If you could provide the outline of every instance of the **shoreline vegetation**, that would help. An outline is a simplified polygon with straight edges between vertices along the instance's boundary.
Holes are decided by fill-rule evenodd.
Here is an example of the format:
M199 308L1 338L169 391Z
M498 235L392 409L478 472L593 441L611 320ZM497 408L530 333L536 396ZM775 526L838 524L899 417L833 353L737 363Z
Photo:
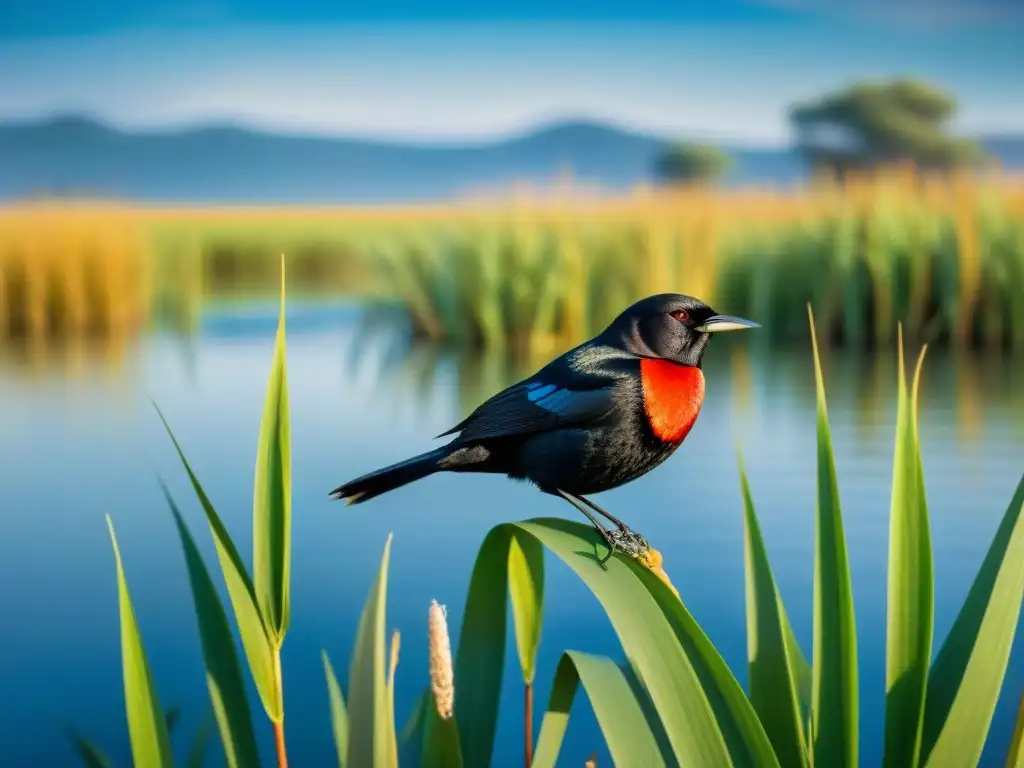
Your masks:
M474 565L455 644L447 634L447 613L434 600L429 609L430 678L411 713L396 713L395 692L401 634L387 623L391 534L361 614L344 688L325 648L323 655L331 724L340 766L485 766L492 761L511 614L524 702L524 766L538 768L557 765L573 702L581 688L615 765L856 766L860 764L860 684L855 606L814 316L807 305L816 395L816 465L807 464L817 479L814 559L813 642L806 656L791 626L761 532L742 458L738 456L746 590L747 686L743 686L685 604L686 584L672 585L661 553L652 549L646 563L617 553L604 571L596 562L602 546L593 529L579 522L541 517L497 526L484 538ZM897 402L887 566L886 677L884 764L904 766L977 765L988 742L1024 598L1024 477L1019 483L947 637L934 635L935 570L917 416L924 347L910 376L905 368L902 327L897 326ZM290 626L292 459L286 355L284 269L282 258L280 315L259 435L254 487L251 568L247 566L164 416L157 410L189 479L216 549L219 569L210 568L199 552L184 513L165 485L164 495L175 522L191 590L213 714L224 758L229 766L259 766L273 735L273 766L288 766L280 651ZM620 641L624 661L571 649L561 650L549 698L538 719L533 716L533 688L543 630L546 562L570 567L597 599ZM109 514L107 520L115 562L126 723L135 766L172 766L175 762L167 723L130 597L128 574ZM110 764L99 747L72 732L78 753L86 765ZM1003 749L1008 766L1024 761L1018 734ZM246 677L254 681L265 718L246 692ZM199 739L188 764L201 765L205 742ZM214 581L218 569L226 591L231 615ZM245 655L237 653L236 629Z
M646 294L673 291L695 295L733 313L758 318L772 341L806 343L802 308L809 300L817 308L823 343L860 348L893 348L897 321L909 342L980 349L1024 347L1024 180L1008 176L923 177L907 169L892 168L865 176L849 175L842 184L820 180L802 189L639 188L627 196L599 197L565 191L551 197L523 194L500 200L379 208L341 207L167 207L87 201L42 201L0 207L0 341L95 337L128 339L152 324L194 329L206 303L276 293L279 254L285 252L295 296L349 295L369 302L387 316L404 318L415 337L468 349L542 352L578 342L607 323L619 308Z

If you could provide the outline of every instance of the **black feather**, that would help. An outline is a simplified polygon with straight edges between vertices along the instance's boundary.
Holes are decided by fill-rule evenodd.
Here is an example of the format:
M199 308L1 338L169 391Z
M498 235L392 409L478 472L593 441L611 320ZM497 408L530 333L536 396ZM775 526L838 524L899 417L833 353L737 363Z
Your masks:
M615 369L625 361L617 351L586 344L551 362L532 377L513 385L489 398L458 424L437 437L461 433L457 440L463 443L553 430L569 426L586 424L601 419L615 407L612 385L626 373ZM546 393L543 397L535 397L538 392Z
M423 478L440 470L438 463L449 451L445 446L434 450L388 466L362 476L340 486L329 493L332 498L345 500L350 504L360 503L399 487Z

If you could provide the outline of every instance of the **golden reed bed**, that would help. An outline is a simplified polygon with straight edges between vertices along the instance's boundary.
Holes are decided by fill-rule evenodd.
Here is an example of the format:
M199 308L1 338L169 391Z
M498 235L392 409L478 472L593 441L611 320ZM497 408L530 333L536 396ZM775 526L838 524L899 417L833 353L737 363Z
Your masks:
M583 280L601 279L588 250L594 243L629 231L641 235L638 290L677 289L681 281L678 252L685 253L685 292L711 297L718 293L727 239L739 232L761 239L795 231L813 230L817 223L850 214L868 219L884 204L888 219L951 221L956 231L956 285L958 306L969 311L981 294L986 253L984 228L1020 228L1024 222L1024 182L1015 177L924 179L907 170L897 169L878 175L794 190L750 189L731 191L687 190L667 191L639 188L629 195L610 197L572 191L550 196L525 191L498 199L477 199L430 205L383 207L165 207L85 201L39 201L0 208L0 338L39 338L131 335L147 324L161 295L203 297L203 283L225 269L229 280L243 279L246 268L284 251L290 260L300 258L315 282L323 266L349 257L357 261L376 251L382 241L429 230L470 231L479 239L494 227L529 236L542 228L554 233L563 267L572 278L563 289L566 318L576 317L570 306L582 300L569 288ZM857 243L876 266L889 258L884 248L872 251L871 227ZM1024 266L1024 236L1013 260ZM965 337L972 327L966 322L959 325Z

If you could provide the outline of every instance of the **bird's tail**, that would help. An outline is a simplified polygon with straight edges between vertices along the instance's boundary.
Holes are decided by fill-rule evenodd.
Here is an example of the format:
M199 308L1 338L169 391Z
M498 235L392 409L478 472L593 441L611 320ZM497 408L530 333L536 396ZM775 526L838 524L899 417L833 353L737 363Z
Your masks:
M330 496L337 499L344 499L349 505L362 502L428 476L440 470L438 463L447 453L447 445L383 468L362 476L340 486L331 492Z

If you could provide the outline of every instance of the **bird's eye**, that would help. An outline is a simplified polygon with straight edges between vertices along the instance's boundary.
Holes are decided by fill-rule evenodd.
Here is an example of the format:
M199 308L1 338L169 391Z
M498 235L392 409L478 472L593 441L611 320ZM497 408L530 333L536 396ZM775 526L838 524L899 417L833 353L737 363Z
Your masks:
M673 318L682 323L688 322L690 318L689 312L684 309L680 309L674 311L670 313Z

